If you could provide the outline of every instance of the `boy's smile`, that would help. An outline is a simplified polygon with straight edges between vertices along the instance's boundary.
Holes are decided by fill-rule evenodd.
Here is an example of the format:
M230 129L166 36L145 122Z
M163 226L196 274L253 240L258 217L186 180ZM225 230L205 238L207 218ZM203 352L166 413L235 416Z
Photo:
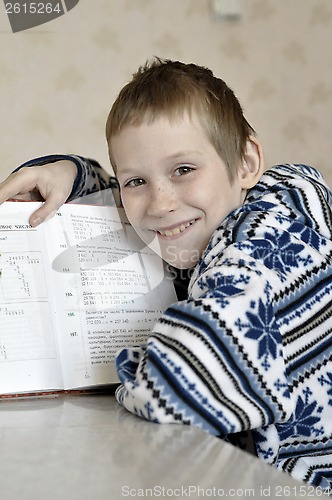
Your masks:
M186 115L182 118L174 121L161 117L150 123L145 122L138 126L127 126L117 135L112 138L111 147L121 191L122 202L129 220L141 237L150 245L157 235L161 256L172 266L180 268L191 268L197 263L212 234L230 212L242 204L246 193L246 169L239 160L239 171L231 183L224 163L208 139L199 121Z

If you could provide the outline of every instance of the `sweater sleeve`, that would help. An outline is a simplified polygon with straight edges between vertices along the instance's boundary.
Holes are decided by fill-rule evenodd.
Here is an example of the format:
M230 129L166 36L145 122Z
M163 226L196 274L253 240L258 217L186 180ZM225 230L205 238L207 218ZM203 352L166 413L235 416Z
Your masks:
M119 199L119 193L118 184L116 178L107 173L105 169L96 161L92 159L88 159L77 155L68 155L54 154L33 159L26 162L15 169L14 172L19 170L24 167L40 166L62 160L72 161L77 166L77 175L70 195L67 200L68 202L106 189L111 189L117 204Z
M222 436L287 420L292 411L292 403L287 385L281 336L275 316L272 298L272 285L274 277L262 272L254 261L251 266L240 262L210 269L196 282L201 291L199 298L180 302L168 308L155 326L145 349L123 349L117 356L117 368L121 383L116 394L117 400L133 413L152 421L162 423L180 423L196 425L215 435Z

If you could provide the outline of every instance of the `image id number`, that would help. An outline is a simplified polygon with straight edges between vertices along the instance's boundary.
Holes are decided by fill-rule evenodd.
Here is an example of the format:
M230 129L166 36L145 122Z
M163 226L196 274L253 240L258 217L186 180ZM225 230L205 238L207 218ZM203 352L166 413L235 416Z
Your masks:
M271 495L275 497L289 498L287 497L294 498L294 496L308 498L313 497L315 498L320 497L325 498L331 495L331 491L329 488L325 489L318 486L317 487L310 485L297 485L295 486L276 486L274 489L274 494ZM272 493L270 487L266 488L266 490L269 490L269 493ZM260 493L264 493L264 489L262 489Z
M22 3L16 2L6 2L5 6L7 14L49 14L53 13L62 14L63 10L61 3L59 2L53 5L52 3L48 2L26 2Z

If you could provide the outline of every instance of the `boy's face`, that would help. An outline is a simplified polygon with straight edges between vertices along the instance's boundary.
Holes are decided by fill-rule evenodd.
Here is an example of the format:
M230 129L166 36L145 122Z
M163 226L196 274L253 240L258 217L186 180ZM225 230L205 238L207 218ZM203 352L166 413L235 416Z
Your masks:
M198 120L185 116L180 120L172 122L162 117L149 124L145 123L138 126L128 126L118 135L112 138L112 151L117 167L117 176L120 184L122 200L128 219L144 241L154 248L159 244L158 253L171 265L178 268L191 268L196 264L214 231L231 211L241 205L246 193L239 173L231 183L224 163L207 138Z

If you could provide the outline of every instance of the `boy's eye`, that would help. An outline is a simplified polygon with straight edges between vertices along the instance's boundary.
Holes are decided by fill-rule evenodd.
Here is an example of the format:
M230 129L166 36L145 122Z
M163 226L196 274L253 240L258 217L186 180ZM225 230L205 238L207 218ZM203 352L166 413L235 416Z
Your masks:
M142 185L146 183L145 182L143 179L139 178L135 178L130 180L126 182L125 181L124 187L137 187Z
M185 175L191 172L193 169L192 167L185 165L181 166L176 169L176 175L183 176L181 175Z

